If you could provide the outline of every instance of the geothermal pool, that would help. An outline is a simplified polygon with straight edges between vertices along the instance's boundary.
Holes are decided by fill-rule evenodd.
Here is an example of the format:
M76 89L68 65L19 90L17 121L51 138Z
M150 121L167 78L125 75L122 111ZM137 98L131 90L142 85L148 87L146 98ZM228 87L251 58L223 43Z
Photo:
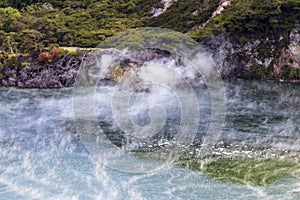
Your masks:
M252 186L218 181L199 172L175 165L170 165L150 173L136 173L123 170L103 164L86 147L88 141L83 142L74 123L73 102L74 97L73 89L47 90L28 89L0 88L0 199L136 199L267 199L300 199L300 179L296 178L281 179L268 186ZM300 84L284 83L241 82L226 83L226 117L225 124L219 137L220 141L234 144L252 146L266 145L271 148L284 149L296 151L300 149ZM107 87L100 87L91 95L95 97L95 109L99 116L99 127L102 119L111 120L111 112L109 108L112 89ZM195 88L196 94L198 95L201 114L198 134L195 140L200 141L209 124L210 112L205 89ZM168 129L176 129L176 116L180 116L180 110L175 99L171 100L165 97L169 94L163 92L164 96L155 96L155 101L169 106L167 115L170 115L170 123L163 129L162 133ZM135 162L155 167L161 165L162 160L140 159L129 154L126 159L134 166ZM142 125L149 123L149 118L143 119L144 111L135 113L135 120ZM131 105L144 105L136 103L143 94L137 94ZM109 127L111 123L105 123L106 131L116 130ZM125 138L116 137L117 141ZM135 109L144 109L137 106ZM130 140L133 145L135 140Z

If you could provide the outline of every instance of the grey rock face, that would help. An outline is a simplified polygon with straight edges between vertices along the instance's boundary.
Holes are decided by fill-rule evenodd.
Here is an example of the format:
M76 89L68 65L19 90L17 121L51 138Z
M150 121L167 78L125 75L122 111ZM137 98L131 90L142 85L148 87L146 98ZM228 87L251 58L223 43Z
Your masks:
M236 38L234 39L224 35L212 36L203 41L206 48L209 52L211 52L216 63L224 78L234 78L238 77L247 78L247 74L246 72L258 70L257 74L258 78L271 78L266 76L270 74L280 77L279 75L285 66L289 66L296 69L300 67L300 28L295 28L290 32L289 38L285 39L281 36L270 36L273 38L243 38L243 43ZM260 77L258 72L262 72Z
M1 70L3 76L1 82L0 82L2 86L8 86L24 88L58 88L69 87L74 84L76 74L81 64L81 60L78 57L66 55L52 63L39 64L39 63L31 61L31 58L25 57L19 57L16 65L14 68L6 67ZM23 62L29 63L24 67L20 64Z

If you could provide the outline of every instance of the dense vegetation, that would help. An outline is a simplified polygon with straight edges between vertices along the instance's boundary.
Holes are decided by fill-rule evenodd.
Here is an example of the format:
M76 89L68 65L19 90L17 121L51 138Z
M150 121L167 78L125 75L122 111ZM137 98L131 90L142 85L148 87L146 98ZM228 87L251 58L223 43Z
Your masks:
M173 5L164 13L157 17L153 17L153 8L159 8L163 6L160 0L69 0L65 1L55 0L2 0L0 3L0 67L4 65L10 65L15 61L10 56L32 52L37 49L48 47L54 44L61 46L78 47L95 47L102 41L115 34L132 28L150 26L168 28L185 33L200 42L212 33L229 35L239 43L244 44L249 40L256 37L265 38L279 35L284 37L283 43L278 45L284 46L287 42L289 33L293 27L299 26L300 16L300 0L232 0L231 5L222 12L222 14L211 19L212 13L218 8L220 0L195 0L175 1ZM299 72L288 68L284 71L291 77L298 76ZM266 54L266 57L270 56L263 47L260 54ZM199 26L209 21L203 28Z
M147 25L168 28L185 33L189 31L200 24L204 23L210 18L212 14L217 8L219 4L219 0L202 1L196 0L190 0L180 1L175 1L171 8L164 13L158 17L151 18L149 19L145 19Z
M233 1L229 7L223 11L221 15L217 15L207 26L201 29L199 28L191 31L190 34L193 38L201 39L206 36L212 32L224 32L231 35L243 36L240 42L244 42L249 37L256 35L263 36L282 35L286 37L287 35L296 24L299 24L300 18L300 0L239 0L237 1Z
M86 0L82 1L78 0L74 1L50 1L42 3L36 3L30 0L26 5L26 1L10 1L15 3L3 2L1 6L10 6L8 7L0 8L0 42L3 50L20 53L29 51L38 47L47 46L51 44L58 44L62 46L68 46L91 47L96 45L101 41L125 29L133 28L139 25L138 14L133 14L133 8L129 3L123 4L118 3L122 1L100 1ZM121 7L125 5L127 7Z
M191 0L175 2L170 9L158 17L149 17L152 7L161 7L160 0L142 1L144 0L74 0L70 1L46 0L30 0L26 1L16 0L5 0L0 3L0 43L3 50L14 52L26 52L41 46L48 46L51 44L57 44L64 46L92 47L98 44L106 38L124 30L144 26L153 26L170 28L182 32L188 32L193 37L200 40L212 32L218 32L222 31L231 34L244 34L248 35L260 33L262 34L283 33L288 33L291 28L295 26L296 21L300 19L300 0L266 0L262 1L258 0L244 0L234 1L222 14L217 16L204 28L195 28L209 19L213 11L219 6L219 0L203 1ZM241 38L242 42L246 38Z

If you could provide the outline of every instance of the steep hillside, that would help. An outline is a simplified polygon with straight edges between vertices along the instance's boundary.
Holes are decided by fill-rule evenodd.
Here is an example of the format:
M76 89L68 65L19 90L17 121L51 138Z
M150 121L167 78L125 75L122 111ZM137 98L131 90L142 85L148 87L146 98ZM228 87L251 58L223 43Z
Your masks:
M299 40L300 0L165 0L76 0L68 1L48 0L29 0L25 1L17 0L2 0L0 4L0 66L13 67L15 62L11 55L28 53L40 48L44 48L54 44L61 46L94 47L107 38L122 31L139 27L151 26L168 28L185 33L204 45L213 55L225 78L234 78L286 80L300 80Z

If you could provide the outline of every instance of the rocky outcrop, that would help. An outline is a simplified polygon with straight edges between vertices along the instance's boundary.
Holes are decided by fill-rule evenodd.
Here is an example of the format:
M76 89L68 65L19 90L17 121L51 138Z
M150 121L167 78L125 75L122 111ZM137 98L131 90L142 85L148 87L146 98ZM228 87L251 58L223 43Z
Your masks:
M285 39L280 35L267 37L246 37L242 36L238 38L221 35L208 37L204 42L205 48L210 52L211 52L216 63L224 78L229 79L233 78L256 79L267 79L287 81L300 80L300 28L294 28L287 39Z
M88 53L82 64L76 80L76 84L81 85L89 85L108 86L112 86L118 84L122 88L126 90L133 90L137 91L150 92L150 86L146 84L143 78L143 75L141 75L142 67L148 65L153 61L158 64L165 61L165 66L170 66L166 62L171 61L178 61L168 51L159 49L146 49L135 52L125 51L120 51L116 49L104 49ZM154 72L156 70L153 68Z
M230 6L231 2L231 0L221 0L219 3L219 5L217 9L213 12L211 17L204 23L200 25L193 27L192 29L198 28L202 28L206 26L212 19L218 15L220 15L223 10L227 7ZM199 14L199 10L197 10L192 13L192 15L198 16L197 15ZM209 7L208 4L207 6Z
M258 79L282 81L300 81L300 28L294 28L286 38L280 35L276 35L268 37L256 37L252 36L230 37L227 35L210 36L204 40L204 48L211 53L224 79L233 79L237 78L248 79ZM37 55L33 56L20 56L16 58L15 64L10 67L0 67L0 85L24 88L56 88L69 87L74 85L77 74L83 61L98 54L96 51L89 53L83 53L77 56L71 55L65 55L50 61L42 62ZM128 54L122 57L111 65L100 81L103 85L112 85L118 83L124 74L128 74L129 70L136 76L134 72L144 63L152 60L169 59L174 59L169 52L158 49L146 49L134 54ZM139 90L149 89L141 85L134 86ZM112 54L117 52L117 50L112 50ZM140 81L134 81L135 84Z
M93 81L93 73L97 73L97 84L102 85L113 85L119 83L124 75L130 75L133 87L131 88L141 91L146 91L149 89L142 85L137 75L138 68L142 66L145 62L153 60L166 59L170 58L170 52L158 49L147 49L134 53L124 53L116 49L105 49L88 53L84 52L77 56L71 55L63 55L60 59L56 58L53 60L42 62L37 58L41 57L36 55L26 56L18 56L14 66L0 68L0 86L26 88L61 88L74 86L77 77L80 73L85 77L81 78L80 75L77 81L82 81L78 84L96 84L90 82ZM98 62L104 54L114 55L118 58L108 66L102 63L100 63L100 71L95 72L91 71L90 67L99 64Z
M58 88L69 87L73 85L78 70L81 62L81 58L77 56L65 55L60 59L53 60L53 63L40 63L30 56L20 56L16 58L16 65L12 67L7 67L1 68L1 72L2 76L0 79L0 85L5 86L24 88Z
M161 0L161 4L164 6L161 8L159 8L153 7L151 12L153 17L156 17L162 14L171 6L172 6L173 3L177 1L178 0Z

